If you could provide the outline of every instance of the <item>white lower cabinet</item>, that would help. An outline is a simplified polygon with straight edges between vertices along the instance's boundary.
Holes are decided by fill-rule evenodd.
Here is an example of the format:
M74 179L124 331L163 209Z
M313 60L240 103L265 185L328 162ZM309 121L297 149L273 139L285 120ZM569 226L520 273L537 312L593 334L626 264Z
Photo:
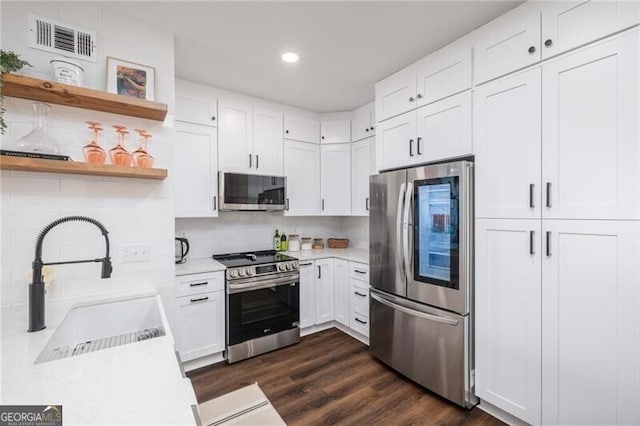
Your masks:
M336 321L348 327L350 322L349 285L349 262L341 259L334 259L334 316Z
M542 302L542 423L551 425L560 424L640 424L640 262L640 222L628 221L579 221L543 220L543 230L547 244L543 261Z
M321 324L334 320L334 259L320 259L315 261L316 276L315 301L316 314L315 318L316 324Z
M315 303L316 299L316 275L315 262L311 261L300 261L299 265L300 281L299 285L300 301L299 311L300 315L300 328L302 329L315 325L316 309Z
M476 219L476 273L475 277L476 341L476 394L483 400L531 424L540 424L541 408L541 266L542 249L541 226L541 220L495 219Z
M175 336L177 348L183 361L188 361L224 351L225 341L225 307L224 276L222 272L211 274L200 274L177 277L177 289L176 294L182 295L175 298L176 325ZM217 291L203 291L203 289L214 289Z

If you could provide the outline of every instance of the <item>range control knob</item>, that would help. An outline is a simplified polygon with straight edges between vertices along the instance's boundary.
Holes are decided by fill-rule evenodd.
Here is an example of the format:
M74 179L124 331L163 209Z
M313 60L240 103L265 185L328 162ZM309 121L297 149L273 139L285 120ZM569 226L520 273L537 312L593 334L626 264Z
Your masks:
M289 272L290 271L293 269L293 265L291 263L287 263L286 268Z
M229 277L234 278L237 276L237 271L232 269L233 270L229 270Z
M244 269L240 269L239 268L238 273L240 277L244 277L245 275L245 271Z
M249 267L247 268L246 269L246 274L249 276L251 276L255 274L255 270L253 268Z
M292 264L292 268L293 270L297 270L298 268L298 264L297 262L293 262Z
M286 267L284 263L279 263L278 266L278 270L281 271L285 271L286 269Z

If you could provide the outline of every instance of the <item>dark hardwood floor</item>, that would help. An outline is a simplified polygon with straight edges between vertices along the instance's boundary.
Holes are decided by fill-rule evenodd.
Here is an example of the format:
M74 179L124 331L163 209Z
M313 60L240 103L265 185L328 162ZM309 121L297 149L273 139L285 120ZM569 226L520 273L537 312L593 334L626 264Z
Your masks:
M503 425L500 421L476 408L469 411L457 407L404 378L370 356L365 345L336 329L331 329L302 338L301 343L231 365L221 363L191 372L189 375L200 403L257 382L287 425L339 424L358 425L406 425L410 424L433 425Z

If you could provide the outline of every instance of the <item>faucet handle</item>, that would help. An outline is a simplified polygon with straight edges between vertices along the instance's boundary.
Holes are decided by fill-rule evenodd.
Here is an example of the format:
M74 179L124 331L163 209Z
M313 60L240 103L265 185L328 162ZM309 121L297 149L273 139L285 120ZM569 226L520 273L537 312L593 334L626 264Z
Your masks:
M112 264L110 258L111 257L106 257L102 259L102 265L101 278L103 278L101 279L110 278L111 274L113 270Z

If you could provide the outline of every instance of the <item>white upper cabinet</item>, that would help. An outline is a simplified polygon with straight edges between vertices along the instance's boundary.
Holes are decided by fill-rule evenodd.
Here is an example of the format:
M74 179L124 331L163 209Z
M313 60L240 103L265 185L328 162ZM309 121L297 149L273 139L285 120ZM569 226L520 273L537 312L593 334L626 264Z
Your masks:
M285 215L292 216L319 215L321 211L320 178L320 145L295 141L286 140L284 143L284 173L287 179L287 195Z
M636 221L543 220L543 231L549 244L545 249L543 258L542 319L542 424L549 425L565 424L620 425L640 425L640 343L640 287L637 280L640 275L640 223Z
M217 132L215 128L176 121L175 125L176 139L173 145L173 168L170 177L174 185L175 217L217 217L218 171L217 155L218 151Z
M175 120L216 127L218 123L217 106L217 101L216 97L202 90L198 90L188 82L184 82L180 80L176 80L176 91Z
M541 355L542 347L541 312L542 274L541 263L542 253L541 220L523 220L477 219L476 224L475 298L476 320L475 326L476 356L476 394L482 399L533 425L540 424L541 408Z
M583 45L629 27L640 22L639 13L640 3L636 1L553 1L542 3L542 58L545 59Z
M420 162L429 162L468 155L472 155L472 126L471 103L471 92L467 91L417 109L417 124L416 155Z
M336 321L348 327L350 324L350 297L349 274L349 262L342 259L333 259L334 265L334 317Z
M346 143L351 142L351 120L328 120L321 122L321 143L325 144Z
M255 172L260 174L281 176L283 173L283 113L263 108L254 107L253 112L253 154L252 165Z
M484 218L541 218L541 212L541 92L541 70L536 68L497 80L477 88L474 93L474 112L473 116L475 160L476 216Z
M603 219L640 219L640 162L639 139L640 113L638 97L640 90L640 55L639 31L635 29L544 63L542 76L543 94L542 175L545 188L543 218Z
M353 114L351 122L351 137L353 142L355 142L370 137L374 136L375 132L374 107L374 101L353 111Z
M370 203L369 194L369 177L374 171L375 166L374 159L374 155L373 138L370 138L351 144L351 187L352 192L351 215L366 216L369 214Z
M472 48L470 36L456 41L424 58L416 63L417 79L417 106L423 106L471 88L472 84Z
M410 165L415 157L416 133L416 111L409 112L385 121L378 124L376 131L376 162L378 170L385 170Z
M225 99L220 102L219 152L220 170L226 172L249 173L253 165L252 140L252 106L248 103L229 99Z
M412 64L379 82L375 84L375 113L376 121L380 122L394 116L398 115L416 108L416 65Z
M330 145L321 145L321 209L323 215L350 215L351 210L350 155L351 149L349 144L332 144Z
M540 50L540 2L528 2L501 16L477 30L474 35L474 73L475 83L479 84L525 67L540 61L541 57Z
M319 121L293 115L289 114L284 114L284 138L287 139L301 141L301 142L320 143L320 123Z

